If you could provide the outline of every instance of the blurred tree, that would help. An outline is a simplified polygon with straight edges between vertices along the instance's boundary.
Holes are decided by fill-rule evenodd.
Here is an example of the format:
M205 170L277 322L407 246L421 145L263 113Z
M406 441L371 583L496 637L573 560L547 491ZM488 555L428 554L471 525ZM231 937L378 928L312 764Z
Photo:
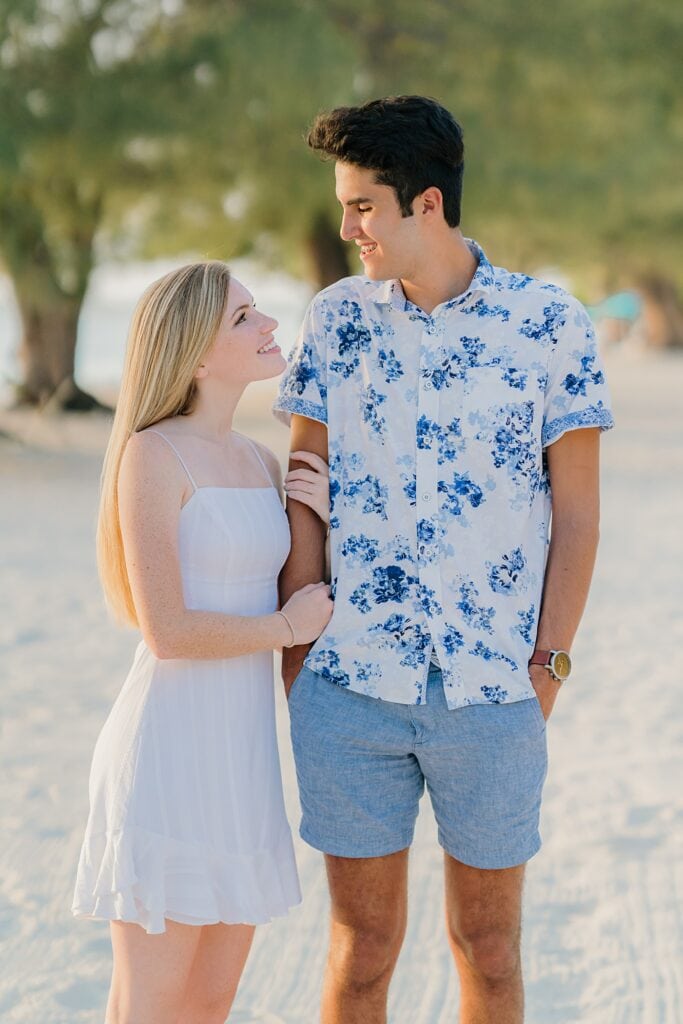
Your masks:
M467 137L463 227L485 240L494 258L529 271L546 264L562 265L586 292L590 285L610 289L636 284L649 304L657 305L660 339L666 334L668 343L683 343L681 301L675 297L683 284L683 267L679 257L683 210L680 170L683 160L683 105L680 88L680 48L675 44L683 29L683 6L662 0L638 6L623 0L576 0L571 4L510 4L508 0L490 0L485 6L473 0L422 0L418 17L412 0L392 0L390 18L384 0L327 0L326 9L340 30L355 39L367 97L396 92L416 92L435 96L461 120Z
M313 261L331 279L346 270L345 251L327 219L330 198L320 187L314 195L315 163L298 157L312 93L316 87L324 101L336 100L336 93L323 88L331 70L335 85L342 80L344 63L329 29L327 42L316 12L284 3L281 13L258 0L178 0L82 0L66 5L39 0L0 0L0 223L0 254L14 285L22 321L20 401L86 410L97 403L73 381L78 318L98 247L121 256L198 250L223 259L248 250L275 251L272 240L287 233L294 250L307 245ZM285 163L287 184L298 166L305 176L288 198L268 191Z
M248 251L323 285L349 272L349 248L340 242L331 170L309 152L302 137L317 110L391 93L419 92L438 97L464 123L467 149L463 227L483 240L494 259L522 269L560 263L584 286L599 278L608 289L637 282L655 306L661 338L680 336L681 313L676 296L683 272L677 256L683 209L677 174L683 137L676 38L680 36L683 8L664 0L637 7L624 0L576 0L572 5L511 5L508 0L422 0L418 11L413 0L123 0L0 0L0 253L15 285L23 322L24 400L38 403L53 395L67 407L91 404L73 382L76 324L96 249L123 257L192 251L225 259Z
M198 165L215 169L213 179L205 183L207 194L217 187L227 221L219 222L221 237L214 231L210 246L222 258L248 251L266 265L277 265L322 287L349 273L348 248L339 238L337 206L328 171L308 150L304 141L307 126L317 109L331 107L359 97L353 86L355 43L342 39L319 5L301 0L286 0L276 5L270 0L250 0L233 16L212 72L220 80L222 117L212 125L202 124L202 138L195 143ZM160 217L155 231L148 236L147 252L160 253L178 234L179 226L165 219L172 235L168 238ZM196 244L191 229L186 241Z
M164 13L173 6L162 1L89 0L68 4L50 4L35 0L0 0L0 107L4 113L0 130L0 250L15 287L23 328L21 353L24 372L19 398L34 404L52 399L67 408L90 408L95 400L78 389L74 381L74 355L78 316L94 260L94 242L113 192L138 193L156 179L155 156L172 175L184 161L188 131L198 131L195 117L204 86L196 69L213 47L212 6L226 18L225 5L202 3L191 20Z

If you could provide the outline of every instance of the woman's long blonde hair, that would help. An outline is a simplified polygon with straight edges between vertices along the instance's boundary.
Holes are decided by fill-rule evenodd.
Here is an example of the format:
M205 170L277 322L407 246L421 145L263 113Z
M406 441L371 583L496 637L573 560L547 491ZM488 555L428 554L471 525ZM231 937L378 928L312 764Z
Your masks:
M191 264L170 272L149 286L137 304L130 328L121 386L112 429L103 465L97 532L97 556L99 572L107 603L119 621L137 626L138 622L125 561L118 502L118 479L124 449L132 434L166 418L190 413L196 397L195 374L205 354L213 343L226 306L230 281L230 269L220 261L205 261Z

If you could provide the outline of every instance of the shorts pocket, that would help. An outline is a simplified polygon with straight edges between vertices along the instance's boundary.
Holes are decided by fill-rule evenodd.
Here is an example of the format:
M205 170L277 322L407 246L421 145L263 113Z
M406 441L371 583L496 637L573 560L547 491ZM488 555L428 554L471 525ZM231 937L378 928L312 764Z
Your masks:
M293 682L288 694L287 699L288 706L291 706L293 699L301 688L302 681L302 676L310 670L304 665L300 670Z
M538 696L529 699L529 701L532 705L535 716L538 723L544 730L546 726L546 720L543 714Z

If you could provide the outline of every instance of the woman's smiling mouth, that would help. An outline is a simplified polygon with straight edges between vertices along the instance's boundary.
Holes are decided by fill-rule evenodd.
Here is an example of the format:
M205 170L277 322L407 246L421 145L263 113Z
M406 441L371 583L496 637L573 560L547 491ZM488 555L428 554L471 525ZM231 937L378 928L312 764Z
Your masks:
M257 354L268 354L274 352L280 352L280 349L276 341L272 337L266 344L257 350Z

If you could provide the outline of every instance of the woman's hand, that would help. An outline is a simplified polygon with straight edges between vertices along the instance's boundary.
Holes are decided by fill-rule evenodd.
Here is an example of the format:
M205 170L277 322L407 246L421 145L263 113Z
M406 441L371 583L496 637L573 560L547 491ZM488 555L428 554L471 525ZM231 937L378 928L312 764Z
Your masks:
M329 525L330 517L329 488L329 472L327 462L315 453L304 451L295 451L290 453L290 458L307 463L312 469L301 468L289 471L284 478L284 488L288 497L301 502L313 509L325 524Z
M315 584L309 584L294 593L285 604L282 609L291 625L292 639L292 645L296 646L316 641L325 628L331 617L334 606L331 598L329 585L320 582Z

